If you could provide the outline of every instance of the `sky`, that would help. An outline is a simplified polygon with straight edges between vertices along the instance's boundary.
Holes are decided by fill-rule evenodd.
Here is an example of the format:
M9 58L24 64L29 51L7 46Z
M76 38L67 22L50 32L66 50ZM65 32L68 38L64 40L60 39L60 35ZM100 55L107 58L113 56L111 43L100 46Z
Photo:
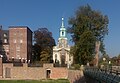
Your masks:
M120 5L120 0L0 0L0 25L2 25L4 30L8 29L9 26L27 26L33 31L38 30L36 29L44 27L48 28L49 31L52 32L53 36L57 44L57 40L59 36L59 29L61 25L61 18L64 17L65 28L66 27L70 26L68 23L68 21L70 17L75 15L75 11L81 6L87 5L88 4L90 5L92 9L101 11L103 15L107 15L109 18L109 24L108 26L109 30L109 34L106 36L104 41L107 54L111 57L116 56L119 54L120 54L120 36L119 38L120 32L120 9L119 11ZM69 35L68 37L69 41L71 39Z

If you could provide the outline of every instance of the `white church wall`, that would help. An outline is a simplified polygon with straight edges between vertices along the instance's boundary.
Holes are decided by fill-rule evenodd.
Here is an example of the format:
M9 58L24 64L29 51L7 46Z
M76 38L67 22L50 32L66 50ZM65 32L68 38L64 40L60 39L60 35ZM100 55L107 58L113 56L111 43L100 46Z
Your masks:
M59 62L60 65L61 63L61 54L62 54L64 58L65 55L65 62L64 63L68 65L72 64L73 60L72 59L74 59L70 57L70 52L69 54L70 50L70 46L68 44L68 40L66 36L66 28L64 26L64 21L63 23L64 19L62 17L62 25L60 29L60 34L59 32L60 36L58 39L58 43L57 46L53 47L53 60L55 64L55 57L57 54L57 59ZM71 62L70 60L71 59Z

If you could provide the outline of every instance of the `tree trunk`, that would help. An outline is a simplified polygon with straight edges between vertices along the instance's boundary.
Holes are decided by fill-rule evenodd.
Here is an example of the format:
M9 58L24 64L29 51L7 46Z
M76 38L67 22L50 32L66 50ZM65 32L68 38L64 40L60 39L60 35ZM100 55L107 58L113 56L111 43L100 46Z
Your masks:
M99 51L100 45L100 41L96 41L95 48L95 66L98 66L99 58Z

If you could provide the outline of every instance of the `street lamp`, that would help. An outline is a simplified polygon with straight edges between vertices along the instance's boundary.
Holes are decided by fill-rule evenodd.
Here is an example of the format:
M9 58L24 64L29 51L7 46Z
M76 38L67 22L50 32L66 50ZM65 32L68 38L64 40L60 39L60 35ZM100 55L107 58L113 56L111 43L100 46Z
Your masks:
M110 72L112 72L112 68L111 61L108 62L109 66Z
M110 66L111 62L111 61L108 62Z
M3 58L3 55L0 55L0 58Z
M107 58L103 57L103 66L106 70L106 59Z
M107 58L103 58L103 61L107 60L105 59Z

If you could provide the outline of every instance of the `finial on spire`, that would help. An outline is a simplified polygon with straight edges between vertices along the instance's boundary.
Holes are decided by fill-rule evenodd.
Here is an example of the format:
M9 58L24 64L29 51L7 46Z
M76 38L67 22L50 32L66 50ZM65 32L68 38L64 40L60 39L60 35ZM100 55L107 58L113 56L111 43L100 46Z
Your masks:
M62 22L64 20L63 16L62 18Z
M64 18L62 16L62 26L60 27L64 27Z

